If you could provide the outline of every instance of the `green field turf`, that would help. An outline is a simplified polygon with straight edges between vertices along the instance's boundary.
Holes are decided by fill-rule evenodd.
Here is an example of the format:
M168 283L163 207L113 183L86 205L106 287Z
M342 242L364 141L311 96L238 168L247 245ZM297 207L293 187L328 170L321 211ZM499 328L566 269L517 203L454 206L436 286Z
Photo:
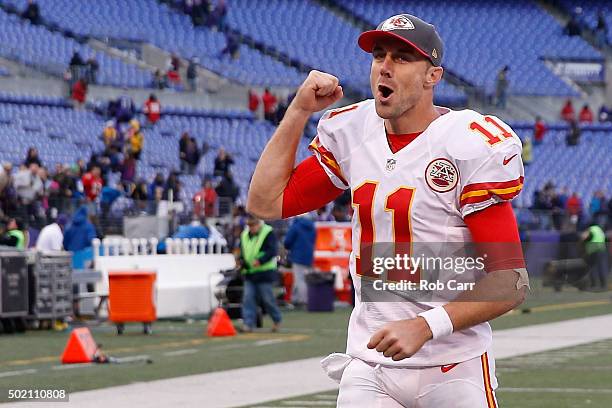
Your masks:
M114 326L105 324L91 328L94 338L107 354L118 357L144 355L151 356L153 364L138 363L114 365L61 366L59 359L68 338L69 332L41 331L29 331L23 334L0 335L0 401L6 401L8 388L61 388L71 392L151 380L203 373L325 355L331 352L345 350L346 330L350 309L343 308L331 313L309 313L301 311L285 311L281 333L269 333L270 321L266 320L267 327L254 333L227 338L208 338L204 335L206 324L203 320L192 323L163 321L155 323L153 335L144 336L140 324L128 325L123 336L117 336ZM574 291L558 293L536 291L523 307L532 309L530 313L515 312L501 317L493 322L494 329L500 329L612 313L609 293L586 293ZM612 372L602 373L611 378Z
M612 407L612 339L585 345L497 361L497 375L500 385L497 395L499 406L505 408L607 408ZM262 408L283 407L304 408L313 406L326 407L334 407L338 391L332 391L307 395L249 406L251 408Z

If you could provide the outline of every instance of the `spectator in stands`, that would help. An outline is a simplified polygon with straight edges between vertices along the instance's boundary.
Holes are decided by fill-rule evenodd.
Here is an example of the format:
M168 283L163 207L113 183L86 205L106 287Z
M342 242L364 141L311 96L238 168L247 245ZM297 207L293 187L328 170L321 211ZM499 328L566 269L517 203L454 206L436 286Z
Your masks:
M194 215L198 217L214 217L217 199L217 194L213 186L211 181L209 179L205 179L202 183L202 187L199 191L194 194L193 199L193 207Z
M610 121L612 121L612 114L605 104L603 104L600 108L598 114L598 119L600 123L604 123Z
M593 122L593 113L588 105L589 104L584 104L579 114L579 122L582 123L592 124Z
M257 93L252 89L249 89L248 94L248 107L249 111L253 113L256 117L257 110L259 106L259 97Z
M192 24L195 26L201 26L206 24L210 15L211 7L209 0L190 0L185 3L192 3L189 8L188 14L189 14L192 20Z
M169 71L176 71L176 72L180 71L181 67L181 61L178 55L174 54L173 53L168 61L167 67Z
M589 270L591 290L607 290L608 286L607 282L609 273L606 249L606 238L605 233L601 227L596 223L592 223L588 229L583 233L582 237L585 243L585 250L587 257L587 263L589 266Z
M508 74L509 70L509 66L506 65L498 72L496 80L496 106L499 108L506 108L507 94L509 85Z
M103 181L101 177L101 168L97 165L93 165L90 170L82 176L81 180L85 196L89 203L93 203L96 201L102 189L103 185Z
M131 186L135 180L137 164L137 160L133 153L128 152L125 156L122 162L121 169L121 181L127 186Z
M102 133L102 139L106 147L114 146L117 140L117 130L114 121L111 120L106 122L105 126Z
M32 163L28 166L22 165L13 179L13 183L20 206L26 210L27 214L30 219L37 217L39 210L39 200L42 196L43 192L43 185L38 173L40 168L37 163Z
M37 148L32 147L28 148L28 149L24 163L25 166L28 167L33 163L37 164L38 166L42 166L42 163L39 157Z
M230 170L231 165L233 165L234 161L232 157L226 152L224 148L219 148L218 154L215 159L214 166L214 176L223 176L228 174Z
M533 154L531 138L529 136L525 136L523 140L522 158L524 166L525 165L530 165L533 160Z
M21 15L21 17L28 20L33 24L37 25L41 23L41 19L39 7L35 0L28 0L26 8Z
M576 7L571 14L570 18L565 27L564 33L569 36L580 36L582 33L583 24L582 23L582 8Z
M186 159L187 157L187 148L190 140L190 136L188 132L183 132L179 141L179 151L180 169L182 173L187 173L188 169L188 164Z
M158 203L162 200L165 187L165 182L164 177L162 173L157 173L154 178L152 182L148 185L147 194L148 202L149 206L148 210L149 214L153 214L157 211L157 207Z
M118 198L122 196L123 192L123 186L120 182L118 186L114 185L106 185L102 187L100 195L101 220L103 223L108 221L110 210L113 204Z
M83 77L83 73L85 65L85 62L77 50L73 54L69 63L69 83L71 87L80 79Z
M248 228L241 233L240 240L240 256L239 260L240 268L244 277L244 283L242 303L242 315L243 321L242 332L251 332L256 324L258 299L262 302L266 313L270 315L273 321L272 332L278 331L282 318L273 293L273 287L278 278L277 265L277 242L272 227L253 216L249 216L247 223Z
M88 170L87 166L84 159L83 160L82 158L77 160L76 167L73 168L74 172L75 175L80 179Z
M559 194L554 194L552 201L552 218L553 224L555 229L561 230L563 222L563 218L565 213L566 204L568 199L568 191L567 187L564 187Z
M226 31L225 34L226 42L226 46L221 51L218 58L223 58L223 56L227 54L233 59L239 59L239 54L240 44L238 36L232 31Z
M90 84L96 84L97 82L97 73L99 69L99 64L95 57L91 57L86 61L85 66L85 73L84 73L86 81Z
M316 234L315 225L309 214L306 214L301 216L295 217L285 237L284 243L284 247L289 251L288 258L292 265L293 280L292 297L292 303L297 306L305 305L308 299L307 292L306 277L311 271L313 263Z
M87 95L88 87L87 81L83 77L77 81L73 84L72 90L71 97L74 102L74 107L78 109L82 108L85 104Z
M161 116L161 105L157 98L155 94L150 94L149 98L145 102L143 110L149 124L154 125L160 120Z
M127 154L131 155L134 159L139 160L140 158L144 143L144 135L140 127L140 123L137 119L133 119L129 122L130 126L128 133L128 139Z
M63 248L63 232L68 220L67 216L63 214L59 214L56 221L46 226L41 230L36 242L36 249L41 252L50 251L61 251Z
M607 213L606 199L602 191L596 191L591 199L589 206L589 211L591 218L592 222L603 225L605 224Z
M571 99L567 99L567 100L562 109L560 115L561 119L569 123L575 120L575 113L573 105Z
M226 27L227 6L225 0L218 0L217 4L210 14L208 24L212 29L224 32Z
M199 61L197 57L193 57L189 62L186 73L188 85L190 91L195 92L198 90L198 71L197 69Z
M566 142L567 146L576 146L579 144L581 135L581 130L578 125L578 123L574 120L572 120L566 136Z
M181 81L181 77L180 70L182 66L180 58L176 54L172 54L169 59L167 65L167 78L169 82L175 86L180 85Z
M604 11L599 9L597 16L597 23L595 31L595 40L598 47L602 48L606 46L608 42L607 38L608 34L608 29Z
M135 112L135 105L133 99L127 93L127 88L123 88L123 94L117 99L117 107L116 118L117 124L126 123L132 120L134 116Z
M198 148L196 140L191 136L187 142L185 153L185 159L187 174L191 175L195 174L198 164L200 160L200 152Z
M233 175L228 171L222 178L215 190L219 198L229 199L233 205L234 204L239 195L239 187L235 183L233 179Z
M568 199L566 203L566 211L570 218L572 223L575 224L579 223L580 219L582 215L582 202L577 193L575 191Z
M165 183L162 199L169 201L178 201L181 193L181 188L177 173L173 171L169 175Z
M547 131L547 128L544 122L540 116L537 116L536 119L534 126L534 145L539 145L543 142L544 136Z
M66 213L70 212L72 208L71 204L71 200L76 189L75 179L68 174L68 168L60 164L61 165L56 166L56 171L53 177L54 180L57 184L57 192L52 194L50 197L51 202L50 205L56 208L61 213Z
M266 88L262 97L262 101L264 109L264 116L266 120L274 122L278 99L272 94L268 88Z
M167 77L165 73L159 69L155 71L152 84L152 87L156 89L162 90L168 87Z
M148 198L147 191L147 187L146 183L143 179L139 179L135 185L134 183L132 190L128 193L130 198L136 202L136 206L141 213L146 213L146 207Z
M211 180L209 179L204 182L204 209L206 217L213 217L217 215L216 213L217 201L218 197L214 187Z
M96 236L96 231L94 225L88 220L88 211L86 206L81 206L75 213L71 222L66 228L64 232L63 247L64 245L65 250L74 252L82 250L91 246L91 242Z

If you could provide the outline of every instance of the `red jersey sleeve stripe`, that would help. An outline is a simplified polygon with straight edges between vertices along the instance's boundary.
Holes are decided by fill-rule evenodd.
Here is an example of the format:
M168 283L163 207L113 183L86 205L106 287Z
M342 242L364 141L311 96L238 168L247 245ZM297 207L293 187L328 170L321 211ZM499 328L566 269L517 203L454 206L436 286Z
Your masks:
M497 196L504 200L509 200L519 194L523 187L523 176L518 179L506 182L484 183L478 183L466 186L462 191L460 199L460 206L463 206L467 204L482 202L487 200L494 196Z
M482 194L478 195L468 196L460 200L460 206L463 206L467 204L473 204L486 201L495 196L499 197L503 200L510 200L519 194L522 189L522 185L520 185L515 187L504 189L482 190Z
M461 193L462 196L467 193L474 191L494 189L502 189L512 187L523 184L524 178L523 176L513 180L501 182L488 182L476 183L470 184L464 187Z

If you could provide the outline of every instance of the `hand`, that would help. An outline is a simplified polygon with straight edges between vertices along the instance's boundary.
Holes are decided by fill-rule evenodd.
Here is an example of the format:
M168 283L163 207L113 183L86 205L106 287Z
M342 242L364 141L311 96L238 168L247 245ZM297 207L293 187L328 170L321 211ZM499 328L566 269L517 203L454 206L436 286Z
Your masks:
M343 94L342 88L339 84L338 78L334 76L320 71L312 70L306 79L299 88L291 105L310 114L324 109L342 98Z
M375 349L386 357L392 358L392 360L397 361L410 357L420 350L425 343L432 338L432 333L425 319L421 317L416 317L418 318L395 321L386 324L372 336L367 346L370 349Z
M257 259L256 259L251 262L251 263L253 267L257 267L261 265L260 261Z

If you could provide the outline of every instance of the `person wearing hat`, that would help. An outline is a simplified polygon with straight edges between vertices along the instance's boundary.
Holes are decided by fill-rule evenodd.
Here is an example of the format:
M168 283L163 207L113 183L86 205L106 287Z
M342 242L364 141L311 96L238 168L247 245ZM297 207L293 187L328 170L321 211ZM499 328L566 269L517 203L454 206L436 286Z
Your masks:
M36 242L36 249L41 252L52 251L61 251L63 248L63 232L69 218L64 214L59 214L54 222L44 227L41 231Z
M444 44L435 27L413 15L401 14L387 18L375 29L360 34L357 45L371 56L370 82L373 99L326 111L318 123L317 135L309 147L314 154L295 167L296 152L305 127L312 114L340 101L344 93L339 79L325 72L310 71L264 150L253 175L247 201L247 210L264 219L286 218L320 208L350 188L353 211L352 222L352 251L348 265L357 294L349 323L346 353L335 353L321 362L328 375L340 383L337 407L398 407L403 406L469 408L496 407L494 360L490 352L492 333L488 321L506 313L522 302L529 284L515 218L510 201L521 192L524 175L519 137L502 120L467 109L459 111L434 105L434 91L443 77ZM433 253L427 260L439 261L438 251L427 243L477 243L482 263L468 274L470 286L450 288L443 284L459 277L459 270L448 266L442 276L434 270L396 266L395 256L408 256L418 250ZM445 290L427 290L432 299L412 290L385 290L382 283L442 284ZM392 244L382 259L372 249L385 243ZM380 259L395 266L378 268L376 264ZM487 243L504 243L502 248Z
M271 226L267 225L261 220L249 214L247 221L247 226L240 235L240 258L239 262L244 279L242 306L243 332L251 332L256 324L257 317L258 299L260 299L266 312L273 320L272 332L278 331L282 318L281 313L274 298L273 287L278 278L277 263L277 241Z

